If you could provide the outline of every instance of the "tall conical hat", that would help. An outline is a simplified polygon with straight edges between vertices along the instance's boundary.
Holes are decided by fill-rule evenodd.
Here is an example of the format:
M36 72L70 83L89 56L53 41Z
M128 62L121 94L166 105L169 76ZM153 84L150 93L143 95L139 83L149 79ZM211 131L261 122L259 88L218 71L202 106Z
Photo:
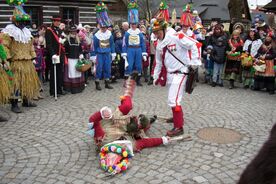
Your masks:
M192 27L193 25L193 16L191 10L192 9L191 4L188 4L184 6L183 11L180 22L182 26L183 25L185 26Z
M139 18L138 5L136 0L130 0L130 2L128 4L128 22L131 24L138 24L139 22Z
M23 6L28 0L8 0L5 2L11 6L15 6L15 8L13 12L13 16L11 17L12 21L16 22L25 21L30 21L31 19L30 15L29 15L24 11Z
M107 7L101 0L96 6L96 15L97 21L101 28L102 27L110 27L112 24L112 22L108 15L107 11Z
M168 8L169 8L167 3L166 0L162 0L159 7L159 11L156 17L157 17L161 18L160 17L164 18L165 21L169 22L170 18L169 12Z

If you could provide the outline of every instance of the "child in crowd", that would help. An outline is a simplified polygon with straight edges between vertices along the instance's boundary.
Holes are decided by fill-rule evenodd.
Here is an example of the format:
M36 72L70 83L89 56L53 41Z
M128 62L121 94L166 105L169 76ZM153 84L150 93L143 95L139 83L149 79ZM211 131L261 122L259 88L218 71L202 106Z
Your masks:
M40 81L40 89L41 93L43 91L42 84L44 77L46 65L44 55L44 47L39 38L39 32L37 31L33 31L32 34L34 38L34 42L33 43L36 54L36 59L33 61ZM38 95L38 96L33 99L35 100L42 99L44 98L40 95Z
M203 53L203 57L205 62L205 83L211 83L211 81L213 74L214 63L211 59L211 55L213 51L213 46L209 45Z
M146 46L146 49L148 56L150 55L150 44L149 39L147 34L147 30L145 26L143 25L141 25L140 28L140 30L143 34L144 42ZM147 61L143 61L143 74L146 84L149 80L149 74L148 69L149 71L148 67L149 69L149 56L148 58L147 56Z

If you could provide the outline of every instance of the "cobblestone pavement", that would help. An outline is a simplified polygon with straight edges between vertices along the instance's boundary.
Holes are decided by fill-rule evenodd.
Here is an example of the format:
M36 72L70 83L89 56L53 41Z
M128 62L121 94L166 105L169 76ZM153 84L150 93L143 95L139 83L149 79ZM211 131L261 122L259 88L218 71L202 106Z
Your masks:
M197 183L209 183L213 184L220 183L232 184L237 181L241 172L253 157L267 138L270 130L276 119L276 95L271 96L263 92L255 92L239 88L234 90L218 87L214 88L200 83L192 95L186 95L184 99L185 123L185 132L191 135L193 140L189 142L180 142L165 146L144 150L131 160L132 167L125 173L112 177L107 177L99 167L93 141L84 134L90 114L105 105L116 106L119 102L119 97L122 93L122 82L116 84L114 90L104 90L100 92L95 91L94 84L90 84L82 94L62 96L57 102L51 97L47 96L44 100L38 101L38 108L28 109L24 108L24 113L16 115L9 111L9 106L1 107L1 113L10 118L9 122L0 123L0 184L11 183L25 184L38 183L54 184L71 183L75 184L90 183L113 183L117 184L132 183L148 183L152 184L165 183L175 184L180 183L190 184ZM160 116L169 117L171 112L166 103L167 92L166 88L146 86L136 88L134 104L134 113L156 114ZM216 127L232 129L243 135L240 141L232 144L219 144L202 140L197 135L197 131L207 127ZM172 124L167 124L160 120L152 126L150 134L154 136L160 136L165 134L167 130L171 128Z

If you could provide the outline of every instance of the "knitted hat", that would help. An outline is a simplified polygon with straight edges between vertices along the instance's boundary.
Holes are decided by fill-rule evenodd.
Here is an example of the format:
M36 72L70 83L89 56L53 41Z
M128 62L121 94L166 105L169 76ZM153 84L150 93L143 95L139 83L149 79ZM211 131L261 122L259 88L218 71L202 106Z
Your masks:
M168 8L169 8L167 3L166 0L162 0L159 7L159 11L156 17L160 17L164 18L165 21L169 22L170 18L169 12Z
M139 22L139 18L138 5L136 1L137 0L130 0L130 2L128 4L128 22L131 24L138 24Z
M15 6L15 8L13 12L13 16L11 17L12 21L17 22L26 21L30 21L31 19L30 15L29 15L24 11L23 6L25 2L26 4L27 0L7 0L7 3L11 6Z
M96 6L96 15L97 21L101 28L102 27L110 27L112 24L112 22L108 15L107 11L107 7L101 0Z
M188 4L184 6L183 11L180 22L181 24L181 25L189 27L192 27L193 25L193 16L191 12L192 6L191 8L191 4Z

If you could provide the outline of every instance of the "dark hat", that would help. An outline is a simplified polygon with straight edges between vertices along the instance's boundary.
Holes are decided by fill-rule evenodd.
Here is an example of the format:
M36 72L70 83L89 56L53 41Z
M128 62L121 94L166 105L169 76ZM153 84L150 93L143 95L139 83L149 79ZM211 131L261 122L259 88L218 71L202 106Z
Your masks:
M32 31L31 33L33 37L39 37L39 32L37 31Z
M78 31L77 27L73 25L74 26L70 26L68 31L71 32L77 32Z
M61 21L61 17L58 15L53 15L52 19L50 20L55 21Z

